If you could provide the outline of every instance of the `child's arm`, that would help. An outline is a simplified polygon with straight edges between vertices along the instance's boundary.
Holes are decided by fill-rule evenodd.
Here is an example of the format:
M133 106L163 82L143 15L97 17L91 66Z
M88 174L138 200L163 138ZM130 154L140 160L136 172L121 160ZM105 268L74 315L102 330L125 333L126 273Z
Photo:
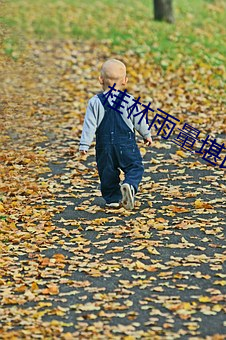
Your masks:
M146 117L145 117L142 119L141 119L142 115L142 113L136 116L136 114L142 111L142 109L140 105L138 105L138 110L134 108L134 97L132 96L130 96L128 107L131 108L133 107L133 111L131 112L132 108L127 111L129 119L130 119L133 125L133 126L143 138L146 145L149 146L153 143L152 142L151 132L152 131L148 130L149 125L146 122Z
M149 130L148 129L149 126L148 125L146 122L146 117L145 117L139 122L141 118L141 115L137 115L139 116L133 116L132 120L133 122L134 127L143 138L146 145L149 146L153 143L152 142L151 131ZM136 112L137 111L133 112L136 113ZM142 110L141 108L140 111Z
M79 150L82 154L85 154L88 150L92 142L93 141L97 126L97 118L95 112L94 106L93 103L93 99L89 100L84 121L82 133L80 141Z
M152 144L152 139L150 130L148 130L148 124L146 122L146 118L144 117L140 123L140 124L138 123L140 119L139 115L138 117L134 117L134 118L138 118L138 120L136 119L134 124L135 128L143 138L146 145L149 146Z

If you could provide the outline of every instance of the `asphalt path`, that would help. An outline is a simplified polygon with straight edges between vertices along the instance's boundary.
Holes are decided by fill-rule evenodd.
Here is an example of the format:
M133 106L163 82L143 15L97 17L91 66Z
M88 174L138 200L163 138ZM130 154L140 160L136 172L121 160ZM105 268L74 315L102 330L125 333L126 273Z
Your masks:
M144 156L145 173L136 198L135 208L131 213L122 208L118 210L106 209L100 194L93 147L87 157L79 158L77 151L77 141L71 140L60 141L52 135L51 141L41 144L41 148L54 150L54 156L48 165L52 171L42 176L41 180L53 179L57 190L53 205L62 207L62 212L55 214L53 219L58 231L62 230L60 238L62 245L56 245L43 251L42 255L50 258L59 253L65 254L67 261L65 283L60 282L60 291L69 294L72 289L67 280L82 283L75 285L77 293L65 296L65 300L61 303L52 299L53 306L68 308L64 322L68 323L64 330L72 333L75 338L98 338L130 339L215 339L223 339L225 334L225 269L224 265L225 253L225 174L224 170L210 165L198 155L188 152L176 154L180 149L169 140L165 141L161 138L156 139L153 148L149 148ZM74 244L70 240L70 231L78 237ZM51 321L52 315L43 317L44 321ZM143 147L140 140L138 146Z

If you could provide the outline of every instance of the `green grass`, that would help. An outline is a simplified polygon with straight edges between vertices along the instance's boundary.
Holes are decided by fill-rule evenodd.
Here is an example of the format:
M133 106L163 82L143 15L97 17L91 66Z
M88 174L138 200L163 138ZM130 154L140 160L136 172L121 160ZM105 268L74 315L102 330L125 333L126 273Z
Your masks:
M15 40L14 36L22 36L26 38L45 39L64 39L69 38L87 40L107 40L111 42L113 51L119 52L131 49L141 54L152 51L156 60L181 60L181 54L184 58L201 59L206 58L206 62L216 66L224 63L224 55L226 55L225 33L226 11L226 2L222 0L174 0L174 10L176 21L173 25L167 23L153 21L153 15L152 0L126 0L122 1L104 0L85 0L81 1L75 0L8 0L0 16L0 24L7 26L10 31L10 39ZM6 48L9 54L13 54L13 48Z

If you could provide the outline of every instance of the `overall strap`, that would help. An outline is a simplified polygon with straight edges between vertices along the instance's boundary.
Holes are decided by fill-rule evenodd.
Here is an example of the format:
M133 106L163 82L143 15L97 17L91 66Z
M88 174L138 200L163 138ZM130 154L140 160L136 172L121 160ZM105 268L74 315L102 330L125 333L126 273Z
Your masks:
M106 98L103 93L100 93L96 95L98 96L98 97L104 107L105 111L111 108L112 109L114 110L118 103L122 101L123 101L123 99L125 95L125 93L122 98L120 98L117 96L115 101L114 101L113 105L110 105L109 101Z
M103 93L101 93L97 94L97 95L103 106L105 110L105 111L109 109L109 105L110 105L108 101L104 95Z
M105 113L96 131L96 145L114 144L123 143L130 141L135 138L135 135L124 120L117 108L122 99L117 96L115 102L114 100L114 105L110 105L110 104L102 92L97 95L103 106L105 110Z

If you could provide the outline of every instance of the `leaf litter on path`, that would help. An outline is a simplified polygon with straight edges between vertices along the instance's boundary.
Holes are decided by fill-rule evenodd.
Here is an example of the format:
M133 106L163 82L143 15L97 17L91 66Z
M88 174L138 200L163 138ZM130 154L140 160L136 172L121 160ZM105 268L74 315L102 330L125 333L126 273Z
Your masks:
M185 336L201 339L222 339L223 333L225 273L223 269L225 258L224 229L225 225L225 172L218 167L210 166L198 156L181 150L169 141L158 138L154 139L153 147L144 151L145 174L137 197L134 211L105 209L100 193L93 146L87 157L80 157L78 147L87 100L100 89L97 81L98 69L103 61L112 55L110 49L71 41L42 43L33 41L30 45L30 56L18 61L4 60L1 67L6 76L1 81L3 93L2 100L0 166L1 173L0 192L0 252L0 284L1 306L0 337L50 337L94 339L179 338ZM128 89L133 95L133 87L137 86L143 101L152 97L154 104L193 126L222 140L225 132L225 119L220 98L223 90L217 85L209 94L209 104L201 93L213 81L209 72L208 77L195 66L174 68L172 64L164 76L160 69L145 56L141 64L139 56L131 51L117 56L128 64L128 76L133 70L144 80L140 86L132 76ZM200 80L198 98L192 79L193 75ZM150 78L159 85L154 88L150 83ZM138 145L144 148L140 139ZM183 87L180 80L183 74Z

